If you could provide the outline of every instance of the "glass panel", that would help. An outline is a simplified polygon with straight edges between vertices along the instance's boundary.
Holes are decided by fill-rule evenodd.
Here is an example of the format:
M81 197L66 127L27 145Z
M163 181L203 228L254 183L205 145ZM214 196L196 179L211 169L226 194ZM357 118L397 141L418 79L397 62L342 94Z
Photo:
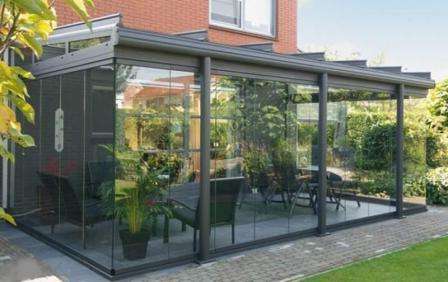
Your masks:
M253 32L271 35L273 34L273 0L244 0L244 29Z
M313 228L317 226L317 207L316 207L318 183L317 178L317 173L319 168L317 155L318 145L319 96L319 87L290 84L289 91L290 101L288 105L290 116L288 138L290 146L292 146L298 171L295 185L290 188L292 203L290 210L290 215L289 232L305 230Z
M18 66L25 66L31 64L32 64L34 55L31 49L21 49L22 52L24 56L23 60L20 56L13 52L11 52L11 56L14 56L14 64Z
M426 199L427 185L425 176L427 171L427 160L436 163L438 160L437 152L431 152L428 142L428 151L426 145L426 119L425 98L409 97L405 97L404 102L404 185L403 189L404 197L404 208L407 209L417 208L426 205ZM439 181L437 176L441 174L434 173L433 176L435 182ZM429 142L433 141L434 136L428 138ZM428 192L432 191L432 187L428 187ZM427 157L427 152L432 155Z
M41 203L41 213L38 217L39 226L32 226L40 232L48 235L54 237L57 232L57 225L63 221L63 202L60 196L60 189L59 185L55 180L60 174L60 154L55 149L55 112L60 106L60 99L61 81L59 76L48 78L41 80L40 118L40 123L36 123L40 129L40 144L39 148L40 154L40 159L39 166L36 172L38 179L36 184L39 188Z
M114 264L117 269L127 268L139 264L159 261L194 253L194 238L197 234L198 226L199 181L200 159L199 149L200 141L200 83L194 73L123 65L119 65L117 72L117 80L115 154L117 158L115 205L119 222L115 241Z
M113 148L114 120L113 109L115 104L114 79L114 70L113 66L104 66L85 71L85 85L86 89L85 104L85 136L84 167L85 174L84 181L84 219L87 225L86 230L86 248L83 252L91 258L100 263L108 268L114 269L112 258L113 232L114 216L114 203L113 199L114 191L114 179L115 161L113 155Z
M212 76L211 105L212 120L211 125L211 221L212 227L211 248L213 249L313 228L318 224L313 204L314 198L311 173L313 166L317 163L312 160L313 144L317 143L317 136L310 136L317 127L317 113L313 112L317 107L319 88L270 81L224 76ZM308 127L305 132L305 122Z
M24 148L16 145L15 154L14 174L9 174L15 176L10 181L10 194L11 212L18 221L27 225L37 228L41 227L49 233L50 229L47 223L55 217L54 210L51 210L46 201L42 199L43 191L39 180L38 173L40 169L41 157L40 159L41 141L39 129L41 117L41 97L40 93L41 89L41 85L40 81L28 81L27 85L30 96L29 102L32 104L35 110L35 121L37 126L34 126L25 120L22 114L17 113L17 121L21 123L22 131L32 136L36 144L36 147ZM58 92L57 79L51 81ZM47 216L48 222L43 221L41 216Z
M255 212L252 194L248 192L249 187L245 184L245 179L242 175L243 138L246 134L242 125L244 121L243 106L243 92L247 85L248 80L233 77L219 76L213 76L211 90L211 131L210 135L211 159L210 167L211 189L211 223L212 227L211 238L211 248L214 249L237 243L249 242L254 240L254 218Z
M286 139L287 135L287 121L286 117L291 114L287 109L288 97L284 90L284 84L261 80L255 80L253 91L248 91L247 104L250 109L250 120L254 127L248 130L257 130L254 133L254 139L249 141L257 147L262 149L262 155L267 156L267 162L262 172L263 175L266 179L255 200L257 204L257 210L255 220L255 239L260 239L288 233L289 223L289 213L288 204L291 195L289 189L293 184L296 171L293 149Z
M110 37L108 36L104 36L106 37L102 37L87 39L83 40L73 41L69 42L69 52L73 52L78 50L90 47L95 46L108 41L110 40Z
M212 0L211 7L212 12L211 13L211 17L213 21L222 23L239 27L241 24L241 2L238 0Z
M42 61L51 58L63 55L65 54L65 43L57 43L53 44L43 45L43 51L42 55L39 59L39 61Z
M11 187L15 192L14 203L16 207L14 213L20 222L49 237L58 243L94 261L107 269L112 269L111 263L113 211L108 204L107 198L103 196L103 185L113 190L113 154L106 151L111 148L113 133L113 117L111 109L114 104L113 80L113 67L100 67L93 70L71 73L30 83L31 102L36 111L36 126L24 124L25 132L35 137L37 147L25 149L18 156L16 164L16 185ZM112 163L112 168L106 171L103 166L95 170L94 164ZM103 119L100 125L92 119ZM95 125L102 129L98 132L94 132ZM107 111L100 107L108 107Z
M390 94L365 91L359 91L344 89L329 89L327 140L328 144L327 159L328 182L327 201L327 220L330 224L386 213L394 211L395 183L395 154L396 146L395 142L396 126L396 102Z

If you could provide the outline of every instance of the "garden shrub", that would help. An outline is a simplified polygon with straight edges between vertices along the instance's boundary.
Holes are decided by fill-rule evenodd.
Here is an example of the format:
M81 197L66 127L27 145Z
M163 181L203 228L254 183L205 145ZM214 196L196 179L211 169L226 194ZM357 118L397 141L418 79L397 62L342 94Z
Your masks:
M395 174L391 171L365 171L362 173L358 173L358 177L362 175L362 179L358 179L361 193L367 195L372 195L383 198L390 197L395 195Z
M426 177L424 173L418 173L420 174L415 174L405 175L403 182L403 195L406 197L424 197L426 194Z
M367 170L388 170L391 166L395 159L395 152L396 142L395 138L396 126L393 124L378 124L365 131L360 143L360 148L357 152L356 164L360 169Z
M429 204L448 205L448 167L438 167L440 168L431 169L427 174L427 203Z

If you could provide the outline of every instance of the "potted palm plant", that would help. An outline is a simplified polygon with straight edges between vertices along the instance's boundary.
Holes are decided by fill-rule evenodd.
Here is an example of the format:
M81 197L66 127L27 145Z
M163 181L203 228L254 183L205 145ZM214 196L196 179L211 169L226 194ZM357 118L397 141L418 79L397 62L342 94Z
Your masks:
M119 233L122 244L124 257L129 260L134 260L141 259L146 257L148 242L152 232L151 228L156 228L153 224L160 215L171 216L171 210L166 202L162 201L167 188L166 181L156 170L152 170L143 164L137 166L136 171L135 185L121 188L116 187L115 196L115 214L122 223Z

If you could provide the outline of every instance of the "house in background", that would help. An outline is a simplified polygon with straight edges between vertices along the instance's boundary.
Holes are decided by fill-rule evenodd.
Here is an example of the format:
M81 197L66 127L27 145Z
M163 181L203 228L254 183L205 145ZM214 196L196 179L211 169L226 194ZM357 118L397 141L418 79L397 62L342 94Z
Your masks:
M420 181L425 171L425 140L418 138L418 134L406 135L407 129L413 126L413 110L435 84L429 73L403 73L401 67L367 67L366 61L326 61L322 53L297 53L296 1L280 0L214 0L206 1L97 1L91 31L82 23L72 23L76 18L57 0L56 5L62 24L45 44L43 57L10 58L10 64L26 66L37 78L27 83L36 116L36 125L23 122L23 130L34 137L37 146L31 149L11 148L17 158L14 164L2 163L2 203L16 218L21 229L52 245L109 278L118 278L137 273L198 261L203 262L228 253L306 236L321 235L342 228L426 211L424 182Z
M262 45L258 48L271 48L274 52L290 54L297 52L297 0L197 0L175 1L156 0L144 1L134 1L130 2L117 0L95 1L96 8L92 13L93 18L118 13L122 14L124 26L135 29L172 34L184 34L196 38L205 38L211 42L234 45ZM79 21L78 17L61 1L56 1L56 8L58 16L58 24L64 25Z

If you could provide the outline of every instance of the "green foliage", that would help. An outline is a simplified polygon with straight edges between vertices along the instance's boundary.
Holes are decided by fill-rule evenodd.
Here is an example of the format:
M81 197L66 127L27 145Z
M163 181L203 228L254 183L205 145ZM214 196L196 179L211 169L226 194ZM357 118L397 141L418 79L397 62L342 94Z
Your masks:
M142 156L146 164L150 167L156 170L163 175L168 175L171 182L176 181L179 177L183 164L182 156L178 154L174 153L164 152L160 152L148 154L141 154L137 152L127 151L123 152L117 152L117 165L116 178L126 180L135 180L136 175L135 170L138 164L142 161Z
M34 79L31 73L18 66L9 66L4 60L6 51L9 50L23 59L23 50L30 50L39 58L42 53L42 42L46 41L56 25L56 12L47 0L2 0L0 4L0 103L0 144L8 140L22 147L30 147L35 146L33 138L29 135L23 134L21 128L21 123L17 121L16 113L12 109L6 101L8 101L23 115L27 122L34 123L34 110L28 102L29 96L23 79ZM88 19L87 6L93 7L93 0L64 0L86 23ZM8 158L10 160L14 160L14 155L2 146L0 147L0 156Z
M6 213L4 209L0 207L0 220L4 220L9 223L15 226L17 226L17 225L14 219L10 214Z
M211 155L211 159L224 159L228 153L234 150L234 142L228 139L233 137L237 132L233 129L234 122L230 120L218 120L213 122L212 121L210 136L210 147L212 148Z
M148 167L150 167L155 170L164 175L168 175L170 177L170 181L175 181L179 176L183 163L182 158L179 154L164 152L158 152L154 154L149 154L146 162Z
M431 116L429 121L431 126L436 132L443 133L447 131L448 125L448 79L441 82L436 85L436 88L431 91L428 97L428 106L429 112Z
M134 173L133 178L132 187L119 187L120 181L104 183L101 188L103 207L109 217L116 217L123 220L127 225L129 232L134 234L140 232L143 227L148 226L153 222L154 218L160 215L171 216L171 208L163 199L167 192L169 179L163 177L163 172L143 161L142 162L133 164L133 169ZM141 159L145 158L142 155Z
M289 189L287 188L296 185L295 176L297 172L296 158L296 154L291 145L284 139L280 139L275 142L272 147L270 151L270 155L276 178L276 180L282 189Z
M251 187L258 187L267 184L263 182L267 180L264 177L268 167L269 161L266 151L265 153L262 149L249 147L244 151L243 160L243 170L246 175L249 179Z
M377 197L389 197L395 195L395 174L390 171L385 170L381 171L361 171L363 172L358 171L357 174L360 189L363 194L368 195L374 195Z
M176 139L176 135L173 129L184 126L181 120L173 117L178 113L176 109L169 109L171 107L161 108L155 107L149 107L131 110L119 110L118 112L117 119L122 119L117 122L117 126L124 131L123 139L126 144L120 144L120 147L131 148L135 150L144 149L150 150L154 149L167 150L174 147L175 148L181 146L180 142ZM169 112L173 116L167 119ZM166 114L166 117L162 118L159 117Z
M403 181L404 185L403 190L403 195L406 197L421 197L426 195L427 187L425 172L424 170L422 173L405 173L404 179Z
M119 192L115 192L116 203L115 208L118 218L122 218L127 222L129 231L134 234L140 232L145 222L151 221L154 217L163 214L169 216L171 215L171 211L165 202L162 201L163 197L166 193L167 186L163 179L160 179L160 173L157 171L145 166L136 167L137 175L135 183L135 187L130 188L126 188Z
M436 88L431 91L427 99L427 107L429 114L426 121L430 128L427 143L427 157L428 165L433 168L444 166L448 166L448 89L448 79L437 84Z
M360 146L360 150L357 151L356 166L364 170L389 170L395 159L396 143L395 133L396 135L396 126L393 124L389 124L378 124L366 130L361 138Z
M432 169L428 172L427 177L427 204L433 204L448 205L448 167L437 167L439 168Z

